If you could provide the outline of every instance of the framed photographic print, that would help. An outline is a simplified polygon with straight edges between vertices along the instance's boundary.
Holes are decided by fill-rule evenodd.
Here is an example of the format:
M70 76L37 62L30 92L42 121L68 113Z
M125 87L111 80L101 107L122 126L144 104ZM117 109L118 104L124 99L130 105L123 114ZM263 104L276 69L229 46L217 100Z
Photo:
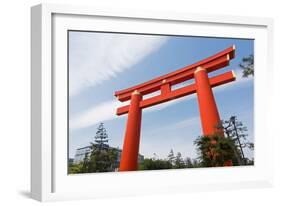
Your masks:
M32 171L31 192L33 198L42 201L89 198L155 193L199 191L219 189L255 187L272 186L272 143L273 137L267 119L273 114L270 110L272 65L272 20L265 18L218 16L177 13L155 13L143 11L132 11L44 4L32 7L32 37Z

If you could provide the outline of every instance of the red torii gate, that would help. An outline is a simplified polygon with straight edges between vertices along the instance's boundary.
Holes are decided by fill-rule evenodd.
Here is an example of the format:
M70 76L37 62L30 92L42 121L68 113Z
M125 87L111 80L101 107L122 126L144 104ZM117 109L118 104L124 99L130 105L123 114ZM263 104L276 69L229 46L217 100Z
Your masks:
M203 135L211 135L217 133L223 134L223 131L216 128L220 121L220 118L213 93L212 88L235 80L235 75L233 71L231 71L209 78L207 73L220 69L229 65L229 61L235 57L235 45L226 49L216 54L198 62L162 76L156 78L141 84L119 91L115 91L115 95L121 103L130 99L130 105L119 107L117 110L117 115L122 115L128 113L128 117L125 136L119 170L122 171L130 171L137 170L138 164L138 158L140 137L142 109L162 103L195 93L197 93ZM195 83L175 90L171 90L171 86L191 79L195 78ZM161 90L160 95L148 98L143 100L141 96Z

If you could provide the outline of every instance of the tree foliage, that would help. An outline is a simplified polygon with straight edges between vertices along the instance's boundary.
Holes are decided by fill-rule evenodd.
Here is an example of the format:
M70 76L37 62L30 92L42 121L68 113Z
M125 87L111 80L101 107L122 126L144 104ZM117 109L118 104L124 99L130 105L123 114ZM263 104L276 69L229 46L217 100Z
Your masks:
M71 163L70 165L69 163L69 169L68 170L69 174L74 174L81 173L83 165L83 163L75 164Z
M175 163L174 168L178 169L179 168L185 168L185 166L186 168L185 163L180 152L178 152L175 159Z
M173 167L173 166L170 162L166 160L156 159L157 160L150 158L145 158L143 162L139 164L139 170L155 170L168 169L172 169Z
M254 76L254 56L252 55L248 55L250 56L245 57L242 59L242 63L239 64L241 65L239 65L242 70L243 70L243 77Z
M115 162L116 162L118 153L117 154L117 149L109 147L108 142L109 140L108 135L103 123L100 123L100 124L97 130L95 138L95 143L91 143L91 149L92 151L87 163L88 165L87 172L106 172L113 171Z
M71 168L71 171L73 171L73 173L83 173L102 172L106 172L113 171L120 165L117 165L118 151L116 148L111 148L108 144L109 138L103 123L102 123L98 126L97 131L94 139L94 143L91 143L91 152L88 154L86 154L82 163L79 163L79 168L77 165L75 168Z
M171 149L168 155L168 160L172 166L173 164L174 166L175 158L174 154L173 149Z
M235 154L236 149L237 150L236 146L231 138L222 138L221 136L217 135L213 135L211 136L199 136L194 142L197 148L198 155L198 159L200 162L201 167L215 167L224 166L226 162L231 160L232 162L236 163L237 161Z
M197 160L196 159L192 159L188 157L184 160L181 153L179 151L175 157L174 152L172 148L166 158L167 159L165 159L145 158L144 161L139 164L139 170L152 170L171 169L190 168L200 167L199 166L199 164Z
M249 148L250 150L254 150L254 143L248 141L246 138L248 135L246 134L247 130L247 129L246 125L245 127L242 122L238 120L236 116L232 116L227 120L222 120L219 126L219 128L223 129L226 137L227 137L233 140L237 148L237 150L235 150L235 155L239 165L245 165L250 163L248 162L253 163L250 161L246 159L244 152L244 148Z
M198 159L200 163L201 167L213 167L230 165L250 165L254 163L254 161L249 159L244 156L243 148L247 147L251 149L254 149L254 144L247 141L246 136L247 127L244 126L242 122L238 121L236 116L232 116L227 120L222 120L220 124L219 123L218 128L224 131L224 137L216 134L209 136L201 136L196 139L194 143L196 145L198 154L199 155Z
M93 149L96 149L100 151L103 150L108 149L109 145L108 144L109 139L108 138L107 132L105 128L103 123L99 123L101 124L98 126L95 138L95 144L92 143L92 147L94 145L98 147Z

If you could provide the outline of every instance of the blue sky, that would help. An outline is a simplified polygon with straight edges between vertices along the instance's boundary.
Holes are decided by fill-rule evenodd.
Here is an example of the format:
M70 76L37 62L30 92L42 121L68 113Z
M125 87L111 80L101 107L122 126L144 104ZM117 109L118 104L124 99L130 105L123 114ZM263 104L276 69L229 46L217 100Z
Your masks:
M127 115L115 116L116 108L127 103L119 103L114 96L114 92L149 80L156 77L176 70L212 55L232 45L236 45L236 56L229 66L209 74L211 76L231 70L234 70L237 77L236 81L213 89L221 119L227 119L234 114L248 129L248 140L253 142L253 93L254 83L253 78L242 78L242 72L238 65L243 57L254 53L254 40L218 38L143 35L70 31L69 36L69 151L69 156L73 157L77 148L89 145L89 141L93 143L96 130L100 122L104 123L110 139L108 143L112 146L122 148L126 125ZM153 157L166 158L171 148L176 152L181 152L183 156L193 158L197 156L193 141L202 133L196 94L188 96L143 110L140 151L145 157ZM253 151L246 150L246 156L253 157Z

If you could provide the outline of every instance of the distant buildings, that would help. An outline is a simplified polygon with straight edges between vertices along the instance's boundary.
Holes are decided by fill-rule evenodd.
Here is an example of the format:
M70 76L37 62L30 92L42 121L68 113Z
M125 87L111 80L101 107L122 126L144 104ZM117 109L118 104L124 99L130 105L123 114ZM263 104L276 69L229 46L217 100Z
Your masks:
M77 164L83 161L86 155L90 154L91 152L91 146L85 146L87 147L83 147L76 149L76 152L73 163L76 164Z
M76 153L73 161L74 164L77 164L83 161L86 155L90 156L91 152L91 146L85 146L87 147L83 147L76 149ZM120 163L122 150L118 148L114 148L117 149L118 154L117 159L115 166L116 168L120 166L119 165ZM144 156L140 154L138 156L138 162L140 163L144 161ZM114 147L109 147L112 148Z

